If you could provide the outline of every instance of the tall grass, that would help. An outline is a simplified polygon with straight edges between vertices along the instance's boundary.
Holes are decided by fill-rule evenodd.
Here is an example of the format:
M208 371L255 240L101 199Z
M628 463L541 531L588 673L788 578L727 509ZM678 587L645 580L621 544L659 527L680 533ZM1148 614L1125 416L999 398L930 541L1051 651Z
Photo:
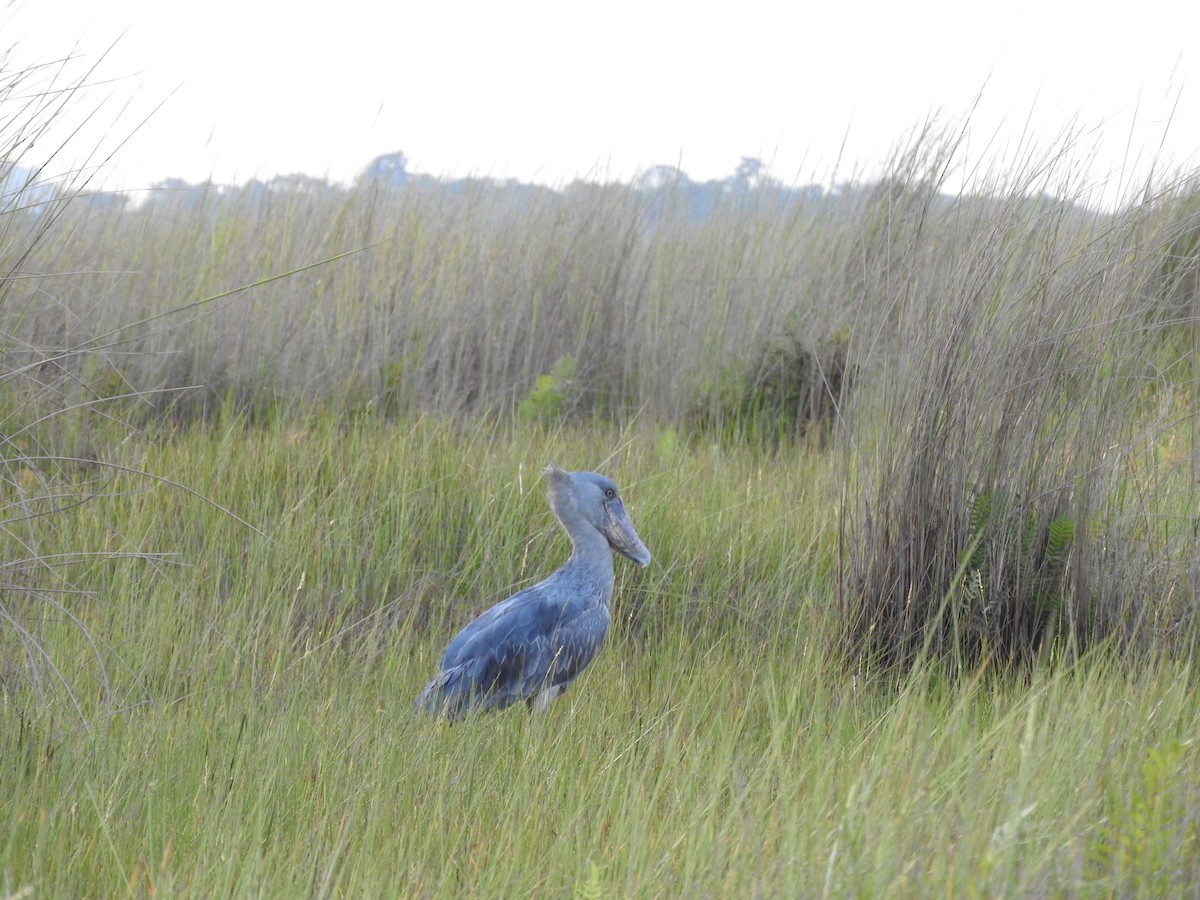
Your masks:
M94 405L97 398L73 373L92 362L71 339L51 336L43 328L47 317L58 319L62 311L47 288L50 281L32 260L67 227L68 212L87 183L87 171L79 170L52 181L16 166L34 147L49 161L65 152L64 146L52 144L53 126L85 103L91 73L67 58L28 68L12 67L8 50L0 54L0 610L0 690L7 692L32 688L41 702L70 701L78 714L84 712L74 683L84 669L102 698L110 698L107 667L113 656L108 638L90 631L75 608L90 595L69 574L80 561L154 558L132 547L117 554L96 556L93 546L82 544L51 551L46 548L56 523L90 494L102 490L107 479L94 446L67 446L53 437L87 431L89 419L106 415ZM52 620L68 626L84 639L88 652L67 669L51 648L46 632Z
M1194 204L1195 183L1185 181L1117 216L1081 219L1078 208L1034 196L1046 168L1033 163L996 197L969 208L938 203L932 179L924 190L900 189L883 200L903 248L889 273L895 343L869 346L855 359L858 370L885 376L864 379L845 436L847 491L846 580L841 602L855 643L879 663L908 663L924 652L948 653L969 668L981 658L1023 659L1045 647L1072 654L1103 637L1128 648L1170 634L1187 645L1194 639L1195 595L1193 584L1195 489L1191 486L1196 368L1193 348L1178 349L1196 327L1185 272L1195 268L1196 258L1177 255L1179 210ZM953 223L953 241L945 242L943 220ZM1161 465L1166 445L1176 448L1169 465ZM959 224L968 212L976 219L967 228Z
M71 576L90 593L74 610L94 633L119 637L122 665L108 674L126 712L92 706L94 681L82 670L75 687L95 732L20 688L5 693L1 866L11 888L62 895L106 893L310 895L512 893L927 893L1167 892L1183 890L1197 877L1194 809L1200 774L1189 748L1198 718L1192 663L1159 658L1130 665L1102 652L1069 667L1038 664L1024 680L985 670L956 685L927 668L889 687L846 671L837 651L831 576L836 498L827 494L828 459L810 454L754 458L717 447L656 449L651 435L583 429L513 435L422 421L400 428L367 420L346 430L328 417L305 425L202 427L117 451L163 479L188 478L211 502L147 480L129 480L60 521L45 547L142 545L152 539L178 549L180 565L158 571L77 558ZM449 727L413 714L411 703L452 630L481 608L546 572L567 550L533 475L546 458L576 466L594 458L597 440L621 450L603 464L622 481L634 520L656 554L650 569L618 568L614 634L595 664L546 716L500 715ZM80 631L52 624L44 635L65 665L89 653ZM265 526L262 536L232 522L218 505Z
M707 387L738 372L769 338L789 333L815 345L863 316L858 234L876 228L869 192L803 201L731 194L701 222L653 195L620 185L522 191L486 182L446 185L426 180L395 190L366 185L348 191L310 180L291 179L239 189L163 190L137 208L80 204L53 241L41 241L27 266L45 272L72 270L72 277L39 282L37 294L12 284L23 304L40 312L6 324L36 347L55 346L122 329L117 384L98 379L95 390L189 388L174 401L184 415L220 408L227 395L243 410L296 412L316 403L405 414L416 410L476 413L515 403L564 358L572 361L564 411L626 420L643 411L676 418L706 396ZM132 323L347 252L339 261L137 329Z

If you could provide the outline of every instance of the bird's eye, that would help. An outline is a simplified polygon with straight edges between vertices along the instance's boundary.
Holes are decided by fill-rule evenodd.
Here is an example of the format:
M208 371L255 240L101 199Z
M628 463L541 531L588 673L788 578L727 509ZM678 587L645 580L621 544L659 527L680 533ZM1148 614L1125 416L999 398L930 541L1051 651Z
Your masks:
M611 499L616 496L616 492L613 488L609 488L605 490L605 498Z

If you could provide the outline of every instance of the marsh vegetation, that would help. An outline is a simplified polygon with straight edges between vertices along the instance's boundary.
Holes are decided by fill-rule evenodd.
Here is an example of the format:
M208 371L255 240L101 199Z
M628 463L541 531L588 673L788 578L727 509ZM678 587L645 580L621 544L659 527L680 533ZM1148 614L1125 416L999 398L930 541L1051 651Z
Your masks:
M947 192L958 146L929 132L898 150L886 179L800 195L768 181L744 186L698 218L663 185L587 185L515 193L492 183L334 186L297 178L260 191L161 192L140 205L100 203L69 183L36 203L0 203L0 733L2 895L512 896L1171 894L1193 889L1200 874L1200 754L1195 753L1197 600L1196 321L1200 191L1187 173L1112 212L1081 206L1069 146ZM413 715L412 703L450 633L488 604L547 573L565 554L537 477L550 461L617 474L654 564L619 570L610 643L573 690L544 716L499 715L448 728ZM16 158L28 131L16 130L0 156Z

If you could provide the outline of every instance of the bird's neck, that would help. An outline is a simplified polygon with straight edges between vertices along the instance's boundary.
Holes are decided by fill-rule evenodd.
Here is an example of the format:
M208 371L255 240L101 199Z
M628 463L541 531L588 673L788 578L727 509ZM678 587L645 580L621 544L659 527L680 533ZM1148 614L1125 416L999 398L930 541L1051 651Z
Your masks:
M600 602L606 605L611 597L614 577L612 553L605 538L594 529L590 528L581 533L572 535L572 553L561 570L575 580L595 589Z

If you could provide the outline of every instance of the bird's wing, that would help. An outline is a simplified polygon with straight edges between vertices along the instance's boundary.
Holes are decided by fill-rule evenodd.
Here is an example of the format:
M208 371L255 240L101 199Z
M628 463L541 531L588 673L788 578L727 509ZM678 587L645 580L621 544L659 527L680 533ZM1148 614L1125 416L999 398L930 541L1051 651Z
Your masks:
M551 636L550 643L553 656L547 668L530 687L531 692L549 686L571 682L589 664L601 647L608 631L610 618L608 609L602 605L594 605L563 621Z
M483 612L462 629L448 644L441 661L441 668L446 669L513 642L536 638L540 632L547 635L553 630L556 611L549 609L548 596L543 584L539 583L523 590Z
M417 706L427 709L445 708L464 712L472 708L499 709L528 698L543 688L572 680L594 656L604 640L609 620L607 608L593 605L582 608L546 590L539 583L494 606L465 627L448 646L441 663L441 670L422 694Z

